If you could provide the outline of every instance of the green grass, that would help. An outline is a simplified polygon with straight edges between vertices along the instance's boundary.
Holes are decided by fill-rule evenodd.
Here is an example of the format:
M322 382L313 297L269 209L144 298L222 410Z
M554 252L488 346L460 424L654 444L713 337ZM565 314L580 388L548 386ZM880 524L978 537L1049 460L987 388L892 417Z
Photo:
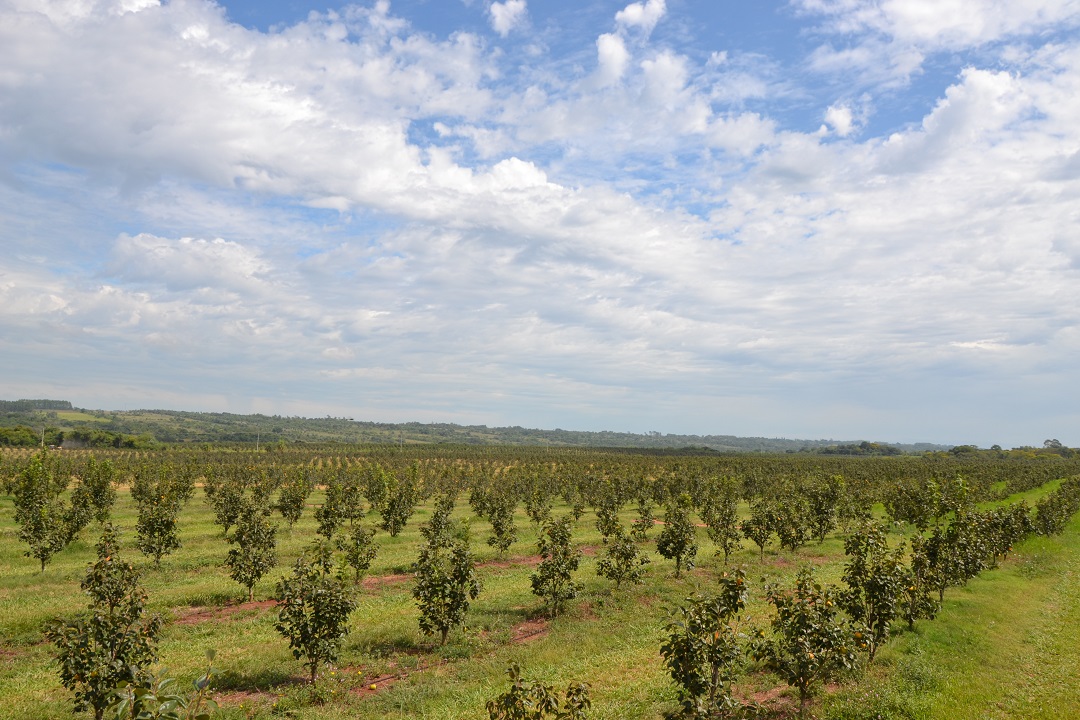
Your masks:
M111 421L109 417L100 416L88 413L76 411L56 411L56 415L57 419L67 422L81 422L108 423Z
M142 569L152 609L170 618L160 644L161 662L186 683L201 672L206 647L217 649L218 691L225 718L445 718L485 718L484 703L506 688L505 664L519 661L528 676L562 687L572 680L592 683L595 719L658 718L677 706L675 691L663 670L659 650L668 607L698 590L708 589L722 568L703 529L699 529L699 566L679 580L649 542L653 561L645 584L615 593L612 584L595 576L595 556L587 555L577 576L586 587L565 616L546 622L546 632L526 642L514 642L517 627L539 619L542 604L529 590L537 532L520 509L517 518L518 540L503 559L485 544L487 522L471 520L473 547L482 566L483 591L470 612L467 630L454 632L442 649L419 633L409 580L364 587L340 661L315 694L303 683L304 671L273 627L272 607L231 612L221 607L240 600L244 592L220 567L227 548L200 491L182 513L182 549L156 569L133 548L134 508L125 490L113 515L125 529L126 555ZM1080 716L1080 586L1076 564L1080 554L1080 521L1075 520L1061 538L1028 540L998 569L987 571L963 588L949 590L939 619L898 634L860 680L842 686L811 709L819 718L1056 718ZM70 695L59 684L49 645L42 642L41 626L49 618L70 615L86 606L78 584L94 553L92 532L55 557L43 574L24 552L12 520L11 498L0 496L0 659L0 718L71 718ZM733 560L746 565L753 595L747 614L763 625L767 617L761 580L789 582L800 565L812 562L826 581L839 582L843 558L843 540L834 533L821 546L813 542L794 555L769 547L763 564L748 542ZM431 510L422 507L397 539L378 532L380 553L369 575L379 577L406 571L420 541L418 529ZM256 599L264 601L315 532L310 506L296 528L280 530L279 568L256 586ZM575 543L596 549L600 540L590 512L574 526ZM744 694L775 689L780 681L752 671L738 687ZM372 679L393 673L402 677L373 693L359 693ZM200 609L216 609L217 616L190 625L181 619ZM470 511L462 499L453 517L467 519ZM1029 503L1048 490L1027 493Z
M821 717L848 718L1041 718L1050 719L1080 717L1080 518L1074 518L1063 535L1052 538L1035 537L1022 543L1015 554L996 569L987 570L964 587L948 590L942 610L935 621L921 621L914 632L902 632L882 651L878 664L859 686L845 689L826 704Z

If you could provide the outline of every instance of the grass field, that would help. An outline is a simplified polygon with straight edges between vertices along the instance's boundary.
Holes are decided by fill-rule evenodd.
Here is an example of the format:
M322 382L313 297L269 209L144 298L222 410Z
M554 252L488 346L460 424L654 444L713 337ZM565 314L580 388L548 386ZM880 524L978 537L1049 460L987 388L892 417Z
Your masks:
M273 586L315 534L311 508L293 530L280 529L279 568L256 587L256 603L240 603L244 592L220 567L227 547L200 490L181 515L183 548L156 569L133 548L134 506L122 490L113 519L127 530L125 555L142 569L152 608L168 619L160 647L160 662L186 683L201 672L205 648L215 648L220 675L215 685L222 718L485 718L484 703L508 685L503 673L509 660L521 663L527 676L562 687L572 680L592 683L593 719L658 718L677 707L675 689L663 670L659 651L669 607L696 591L709 589L723 568L702 528L699 533L698 567L679 580L649 542L653 560L645 584L615 593L613 584L595 576L595 556L601 541L590 512L575 524L574 539L586 552L578 577L586 587L566 615L548 621L528 582L536 562L536 532L521 509L517 518L518 540L503 557L484 544L490 526L472 518L472 546L480 560L483 591L470 612L467 629L455 631L444 648L419 633L408 571L420 541L418 528L431 511L422 507L397 539L377 533L380 554L362 588L339 664L325 674L318 692L311 692L302 667L273 628ZM1074 518L1063 536L1026 540L1008 560L962 587L948 591L938 620L921 622L915 632L899 632L862 675L826 691L810 710L819 718L1080 718L1080 520ZM49 644L42 642L41 625L50 618L70 615L86 606L78 584L94 553L91 528L39 574L37 561L23 556L9 496L0 501L0 718L71 718L70 694L60 685ZM767 622L762 580L789 582L801 564L816 564L823 579L838 583L843 561L843 540L836 534L793 553L767 550L763 564L755 547L746 547L733 560L746 566L753 598L747 613L759 626ZM772 676L751 668L738 688L741 695L765 700L778 718L793 713L794 697ZM454 518L467 521L470 508L460 500ZM1053 485L1023 495L1031 502Z

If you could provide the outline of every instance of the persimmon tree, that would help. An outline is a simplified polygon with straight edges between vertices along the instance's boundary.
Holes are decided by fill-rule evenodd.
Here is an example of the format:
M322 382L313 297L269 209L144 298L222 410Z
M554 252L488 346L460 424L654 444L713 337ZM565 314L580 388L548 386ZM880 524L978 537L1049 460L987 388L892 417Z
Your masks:
M776 510L774 504L768 500L760 499L750 505L750 516L742 522L741 529L743 536L755 543L760 549L760 560L764 560L764 550L775 531L776 523Z
M902 546L890 552L884 528L879 523L865 523L845 539L845 552L848 558L843 574L847 589L840 594L843 606L858 628L856 638L860 647L865 646L871 663L879 647L887 641L893 620L899 616L905 588L911 579L903 560L904 550Z
M511 663L506 672L511 681L511 688L486 704L489 720L584 720L591 705L588 683L571 683L562 696L552 686L536 681L525 681L518 663Z
M683 716L689 718L736 717L744 707L732 694L732 684L743 667L745 654L738 616L746 606L747 590L744 571L737 569L720 578L720 591L714 595L701 595L687 599L686 604L677 609L665 629L667 638L660 648L665 665L673 681L678 685L683 708Z
M753 645L753 654L768 669L776 673L799 692L801 714L817 686L855 668L857 663L856 643L850 626L840 614L837 588L825 586L815 580L812 569L808 567L799 571L794 588L786 589L775 586L766 586L766 599L777 611L771 624L773 636L767 637L761 632Z
M275 629L288 640L294 657L298 660L302 658L309 671L311 684L316 685L318 672L321 665L336 661L342 641L348 632L348 618L357 605L344 580L335 574L332 550L326 542L318 542L297 560L290 576L282 578L277 585L278 618L274 625Z
M229 539L230 544L235 546L228 551L225 562L231 577L247 589L247 599L251 602L254 598L254 585L277 564L276 543L276 527L269 523L270 508L262 505L253 500L245 501L237 520L235 532Z
M643 553L621 525L616 522L611 535L603 537L604 553L596 562L596 572L598 576L614 581L618 590L623 583L640 584L644 575L645 568L651 561L647 554Z
M88 568L81 584L82 590L90 596L89 611L71 620L55 620L46 626L45 637L56 646L62 685L75 692L75 710L91 710L96 720L101 720L116 687L123 682L135 682L142 679L146 667L156 659L156 643L162 624L161 616L145 614L147 598L140 584L140 574L132 565L120 559L118 533L113 526L107 524L96 547L97 561Z
M680 577L682 569L690 569L694 567L694 561L698 548L696 541L696 531L691 519L692 500L689 494L683 493L668 506L665 516L665 524L657 540L657 549L660 555L675 562L676 577Z
M42 573L51 558L67 546L78 530L72 526L79 521L73 518L72 508L60 498L60 493L66 488L66 484L58 480L47 464L44 453L38 453L32 457L15 481L14 494L15 519L19 526L19 537L30 546L25 554L38 560Z
M532 592L544 600L552 616L556 616L564 609L567 602L577 596L581 588L580 584L573 581L572 574L578 569L582 552L571 544L570 518L565 517L547 523L538 541L538 549L542 559L536 571L531 577Z

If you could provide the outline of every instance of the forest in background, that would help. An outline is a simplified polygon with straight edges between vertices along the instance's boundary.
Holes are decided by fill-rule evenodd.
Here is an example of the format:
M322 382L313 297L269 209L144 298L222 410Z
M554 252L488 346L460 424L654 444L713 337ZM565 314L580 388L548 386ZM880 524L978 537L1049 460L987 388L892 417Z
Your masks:
M479 445L507 445L650 449L685 452L739 452L772 453L817 452L846 455L900 455L949 450L953 446L930 443L903 444L857 440L764 438L729 435L692 435L651 432L582 431L442 423L383 423L343 417L309 418L290 416L161 410L112 411L76 408L69 401L51 400L0 401L0 445L26 447L43 444L70 447L108 447L147 449L158 443L292 443L399 444L436 443Z

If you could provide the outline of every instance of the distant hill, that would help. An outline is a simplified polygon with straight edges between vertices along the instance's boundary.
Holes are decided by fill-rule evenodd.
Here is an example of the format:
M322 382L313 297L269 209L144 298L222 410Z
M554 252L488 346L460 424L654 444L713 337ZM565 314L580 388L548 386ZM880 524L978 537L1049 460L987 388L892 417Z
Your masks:
M530 429L517 426L510 427L466 426L449 423L382 423L334 417L315 418L162 410L107 411L74 408L68 401L22 400L0 402L0 428L10 429L0 435L0 444L27 444L25 437L39 438L43 427L47 444L139 447L156 442L169 443L448 443L461 444L645 448L670 451L696 449L705 452L749 452L772 453L844 451L849 448L873 447L883 454L905 454L948 449L948 445L868 443L864 441L808 440L720 435L695 435ZM13 435L12 428L21 428L18 442L4 442L5 435Z

